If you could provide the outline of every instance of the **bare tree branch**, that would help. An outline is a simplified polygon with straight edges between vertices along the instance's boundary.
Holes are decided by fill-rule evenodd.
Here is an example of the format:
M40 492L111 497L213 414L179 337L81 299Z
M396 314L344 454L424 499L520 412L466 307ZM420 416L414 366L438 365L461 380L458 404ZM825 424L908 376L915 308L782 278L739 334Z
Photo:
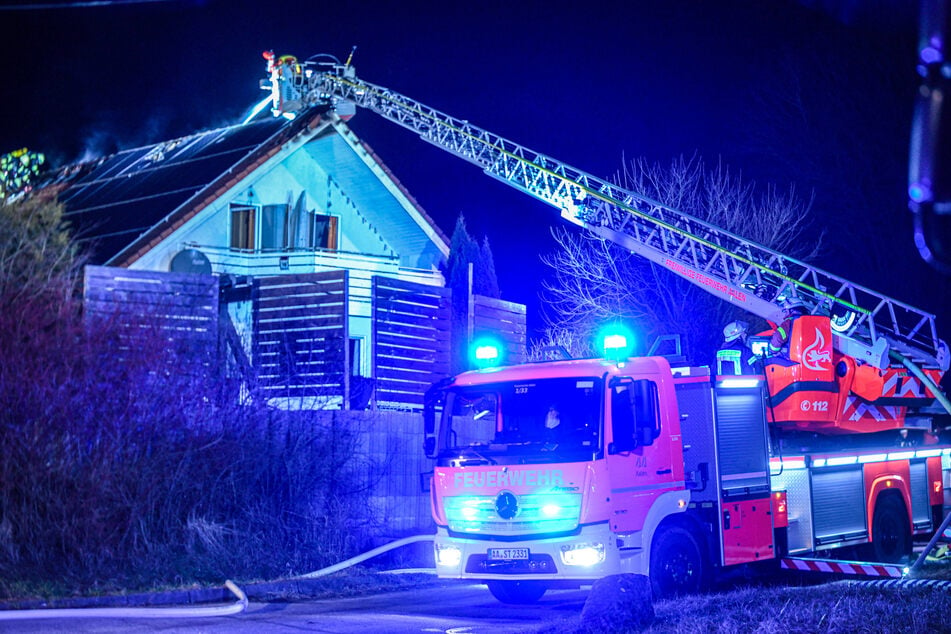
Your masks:
M576 337L591 341L601 324L621 319L643 334L638 352L645 352L647 340L661 334L678 333L684 338L687 352L695 356L712 354L719 342L722 325L740 316L738 309L709 294L704 290L612 243L589 233L557 228L552 232L558 245L556 251L543 257L543 262L551 268L555 278L543 284L547 308L545 319L554 332L571 331ZM616 179L620 185L780 252L804 259L815 257L820 247L819 241L806 238L812 199L803 200L793 188L783 194L770 187L759 194L754 182L744 182L741 173L734 173L720 162L711 169L705 169L701 159L678 157L665 169L638 159L625 163Z

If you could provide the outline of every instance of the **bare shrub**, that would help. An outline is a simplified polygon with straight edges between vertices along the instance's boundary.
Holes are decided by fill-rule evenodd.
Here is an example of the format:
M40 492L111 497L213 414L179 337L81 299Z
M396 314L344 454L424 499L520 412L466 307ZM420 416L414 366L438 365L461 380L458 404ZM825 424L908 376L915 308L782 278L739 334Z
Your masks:
M68 242L26 242L18 236L0 235L0 306L0 444L0 597L31 587L61 592L244 578L273 577L312 570L345 557L365 545L370 525L366 518L366 489L352 486L354 432L310 412L287 413L269 408L261 401L240 401L231 383L220 379L207 357L215 351L170 345L169 334L150 320L83 319L77 284L79 261ZM57 273L35 264L35 253L60 267ZM54 233L60 226L50 221L43 226Z

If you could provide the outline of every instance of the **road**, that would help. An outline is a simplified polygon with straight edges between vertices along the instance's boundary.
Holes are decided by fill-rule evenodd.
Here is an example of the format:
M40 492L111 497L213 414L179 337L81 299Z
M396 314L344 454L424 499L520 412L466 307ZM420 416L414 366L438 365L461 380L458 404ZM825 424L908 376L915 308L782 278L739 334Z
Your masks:
M0 630L21 633L69 633L84 632L105 633L148 632L177 633L230 633L289 632L352 633L383 632L398 634L421 633L492 634L529 633L560 622L576 624L589 590L563 590L550 592L537 604L525 606L509 606L497 602L483 585L448 584L419 589L352 598L304 601L289 603L251 603L243 613L234 616L199 618L108 618L36 619L0 622Z

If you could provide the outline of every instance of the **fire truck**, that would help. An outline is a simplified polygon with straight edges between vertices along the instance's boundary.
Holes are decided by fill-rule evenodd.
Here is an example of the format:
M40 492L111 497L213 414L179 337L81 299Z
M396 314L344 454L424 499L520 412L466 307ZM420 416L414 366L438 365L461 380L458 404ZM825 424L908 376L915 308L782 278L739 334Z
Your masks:
M938 384L949 366L949 346L938 337L933 315L738 236L377 85L358 79L350 63L299 60L266 53L273 114L289 116L306 107L326 108L328 116L348 116L356 106L369 109L484 170L486 174L556 207L565 219L636 254L775 325L783 321L783 304L792 297L808 311L793 322L785 354L761 359L756 375L721 374L707 365L691 365L675 355L628 356L622 336L608 336L605 358L561 360L477 369L440 381L429 390L424 411L425 451L435 462L431 490L436 570L441 577L480 580L504 603L534 602L550 588L587 583L616 573L648 575L656 598L701 590L716 574L734 568L842 558L842 552L875 564L856 564L864 574L890 574L911 555L913 538L932 533L944 517L945 489L951 486L951 443L941 423L951 406ZM484 346L479 354L488 361L496 353Z

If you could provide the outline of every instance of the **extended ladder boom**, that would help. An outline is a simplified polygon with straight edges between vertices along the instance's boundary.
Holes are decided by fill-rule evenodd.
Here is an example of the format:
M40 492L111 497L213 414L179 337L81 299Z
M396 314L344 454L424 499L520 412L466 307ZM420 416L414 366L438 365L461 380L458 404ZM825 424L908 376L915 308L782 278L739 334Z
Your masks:
M298 64L295 58L276 58L268 56L270 79L261 84L272 91L273 114L291 115L304 108L314 106L342 107L351 103L370 110L418 134L422 138L482 168L489 175L560 209L562 217L634 252L722 298L774 323L782 320L781 300L792 295L804 301L813 313L831 315L835 334L834 346L842 353L880 368L889 367L889 349L921 365L947 370L949 359L947 345L938 338L933 315L755 243L525 147L425 105L389 89L357 79L352 66L337 64Z

